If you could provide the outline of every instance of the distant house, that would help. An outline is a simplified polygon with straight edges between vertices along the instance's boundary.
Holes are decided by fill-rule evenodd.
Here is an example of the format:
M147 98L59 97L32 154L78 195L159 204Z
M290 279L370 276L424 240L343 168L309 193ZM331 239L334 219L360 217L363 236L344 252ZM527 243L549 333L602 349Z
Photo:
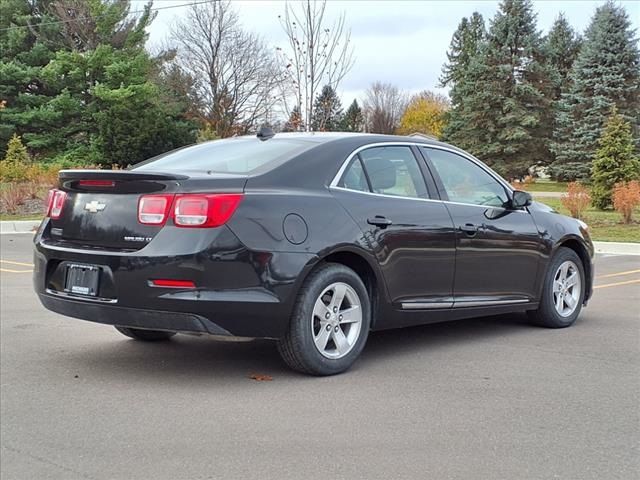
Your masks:
M419 132L415 132L407 136L412 137L416 137L425 139L430 140L438 140L436 137Z

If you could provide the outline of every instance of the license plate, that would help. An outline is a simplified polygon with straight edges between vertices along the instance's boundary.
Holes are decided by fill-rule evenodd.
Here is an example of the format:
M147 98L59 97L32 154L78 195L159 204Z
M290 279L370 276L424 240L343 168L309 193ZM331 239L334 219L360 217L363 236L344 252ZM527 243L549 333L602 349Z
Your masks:
M100 268L94 265L70 264L67 268L66 274L65 289L66 292L74 294L90 296L97 296L98 292L99 278Z

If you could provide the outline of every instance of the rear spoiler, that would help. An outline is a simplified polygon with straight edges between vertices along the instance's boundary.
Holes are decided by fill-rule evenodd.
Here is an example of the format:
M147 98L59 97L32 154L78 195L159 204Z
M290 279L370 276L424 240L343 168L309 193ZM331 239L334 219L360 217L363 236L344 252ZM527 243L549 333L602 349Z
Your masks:
M190 178L189 176L179 174L167 173L155 173L139 172L124 170L106 170L89 169L85 170L61 170L59 173L59 180L111 180L124 181L128 180L137 181L160 181L183 180Z

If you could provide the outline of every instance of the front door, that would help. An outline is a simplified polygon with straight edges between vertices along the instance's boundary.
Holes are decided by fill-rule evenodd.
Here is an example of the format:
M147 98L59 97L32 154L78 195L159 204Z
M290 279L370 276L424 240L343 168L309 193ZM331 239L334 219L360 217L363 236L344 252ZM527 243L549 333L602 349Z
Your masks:
M442 202L430 200L425 177L430 180L431 188L435 191L435 185L423 165L417 159L411 146L391 145L382 147L371 147L361 151L353 158L333 192L336 197L360 226L363 232L363 239L374 252L383 275L392 301L397 307L402 309L447 308L452 307L455 247L455 232L447 209Z
M470 159L450 151L429 147L423 147L438 186L440 195L449 211L455 225L457 238L456 269L454 288L455 306L478 306L528 302L536 298L535 286L540 257L540 239L535 223L527 209L511 209L509 196L505 187L493 174Z

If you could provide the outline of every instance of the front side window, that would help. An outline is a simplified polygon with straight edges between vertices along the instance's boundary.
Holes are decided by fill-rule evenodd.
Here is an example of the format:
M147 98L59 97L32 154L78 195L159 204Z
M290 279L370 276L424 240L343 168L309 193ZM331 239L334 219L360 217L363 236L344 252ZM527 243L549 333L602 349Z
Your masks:
M492 176L473 162L455 153L431 148L424 148L428 156L436 170L444 186L445 191L450 201L462 203L487 206L502 207L508 203L508 197L504 187Z
M410 148L405 146L390 146L388 147L374 147L361 151L348 168L340 181L339 186L353 190L366 191L381 194L404 197L417 198L428 198L426 185L417 161Z

